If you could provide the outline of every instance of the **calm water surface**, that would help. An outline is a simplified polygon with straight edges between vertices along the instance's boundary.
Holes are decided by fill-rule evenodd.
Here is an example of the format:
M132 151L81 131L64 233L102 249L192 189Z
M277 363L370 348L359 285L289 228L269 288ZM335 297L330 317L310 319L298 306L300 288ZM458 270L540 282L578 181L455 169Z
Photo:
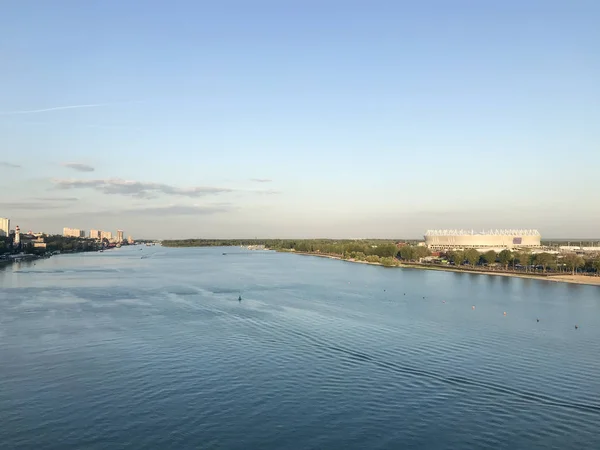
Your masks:
M600 449L600 288L477 275L391 269L303 256L231 249L168 249L157 247L136 247L91 254L65 255L0 269L0 447L10 449L384 449L414 448L433 449Z

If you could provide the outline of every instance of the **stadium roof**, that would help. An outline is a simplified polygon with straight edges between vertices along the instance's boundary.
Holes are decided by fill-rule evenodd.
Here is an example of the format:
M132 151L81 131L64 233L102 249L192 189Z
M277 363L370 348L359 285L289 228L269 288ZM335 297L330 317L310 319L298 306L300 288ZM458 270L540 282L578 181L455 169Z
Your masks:
M479 235L498 236L502 235L511 236L540 236L540 233L534 229L499 229L477 232L473 230L455 229L441 229L439 230L427 230L424 236L460 236Z

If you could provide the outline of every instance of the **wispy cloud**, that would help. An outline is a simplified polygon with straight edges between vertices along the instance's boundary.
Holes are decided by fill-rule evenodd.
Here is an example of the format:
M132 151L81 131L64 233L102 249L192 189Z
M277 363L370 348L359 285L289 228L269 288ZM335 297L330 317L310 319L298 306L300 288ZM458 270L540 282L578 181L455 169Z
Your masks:
M197 205L181 205L177 204L161 205L156 205L145 207L137 207L124 209L114 208L104 210L84 211L75 211L69 216L98 217L134 217L147 216L166 217L178 215L179 216L203 216L228 212L233 211L238 208L228 203L212 203L214 204Z
M55 203L44 201L16 201L14 202L0 202L0 208L4 209L13 210L24 210L28 211L37 210L39 211L51 209L58 209L68 207L63 203Z
M80 180L72 179L53 179L52 181L58 189L71 189L86 188L95 190L106 194L121 195L147 199L151 198L155 198L161 194L166 195L190 197L199 197L224 193L232 192L232 189L219 187L205 186L199 186L183 188L161 183L144 182L125 180L117 178L109 179Z
M86 164L73 162L69 162L65 163L62 163L62 166L76 170L82 172L93 172L95 169L91 166Z
M251 180L252 182L261 183L269 183L273 181L271 179L257 178L252 178Z
M79 200L78 198L74 197L38 197L33 200L51 202L74 202Z
M262 195L277 195L281 194L281 191L279 191L272 189L269 189L265 190L256 190L251 192L253 192Z
M143 208L130 209L125 212L121 212L121 216L123 213L131 215L154 215L158 216L175 215L184 215L188 216L207 215L228 212L234 209L230 206L224 205L195 205L191 206L187 205L170 205L166 206L159 206Z
M72 207L73 202L78 201L78 198L72 197L34 197L26 199L9 201L0 201L0 208L4 209L38 211L58 209Z
M6 111L0 112L0 115L15 115L32 114L49 112L66 110L88 108L93 108L100 107L117 105L121 104L138 103L136 102L115 102L111 103L105 103L83 104L60 106L39 109L27 110Z
M11 168L21 168L21 166L17 164L9 163L11 162L0 161L0 167Z

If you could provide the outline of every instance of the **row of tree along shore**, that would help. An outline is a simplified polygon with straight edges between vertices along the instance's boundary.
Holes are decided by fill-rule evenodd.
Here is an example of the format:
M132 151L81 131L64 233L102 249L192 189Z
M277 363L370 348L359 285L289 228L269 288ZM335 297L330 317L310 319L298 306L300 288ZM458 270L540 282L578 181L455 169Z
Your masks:
M532 252L523 248L517 251L503 250L498 253L492 250L482 253L474 249L450 251L442 254L432 254L426 246L416 245L416 241L402 243L386 240L328 240L324 239L310 240L214 240L191 239L187 240L172 240L162 241L162 245L168 247L240 246L263 245L268 249L334 257L352 261L376 263L386 266L412 265L463 268L485 271L523 272L535 274L557 274L572 273L600 275L600 253L583 256L573 253Z

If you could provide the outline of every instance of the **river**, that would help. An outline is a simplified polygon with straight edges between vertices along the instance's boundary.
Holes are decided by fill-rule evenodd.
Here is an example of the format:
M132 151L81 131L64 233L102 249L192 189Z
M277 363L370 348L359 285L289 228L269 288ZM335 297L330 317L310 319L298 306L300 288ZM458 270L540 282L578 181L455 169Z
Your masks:
M97 253L62 255L34 262L15 264L0 269L0 447L10 449L413 449L600 449L600 287L493 276L378 267L320 258L231 248L175 249L136 246Z

